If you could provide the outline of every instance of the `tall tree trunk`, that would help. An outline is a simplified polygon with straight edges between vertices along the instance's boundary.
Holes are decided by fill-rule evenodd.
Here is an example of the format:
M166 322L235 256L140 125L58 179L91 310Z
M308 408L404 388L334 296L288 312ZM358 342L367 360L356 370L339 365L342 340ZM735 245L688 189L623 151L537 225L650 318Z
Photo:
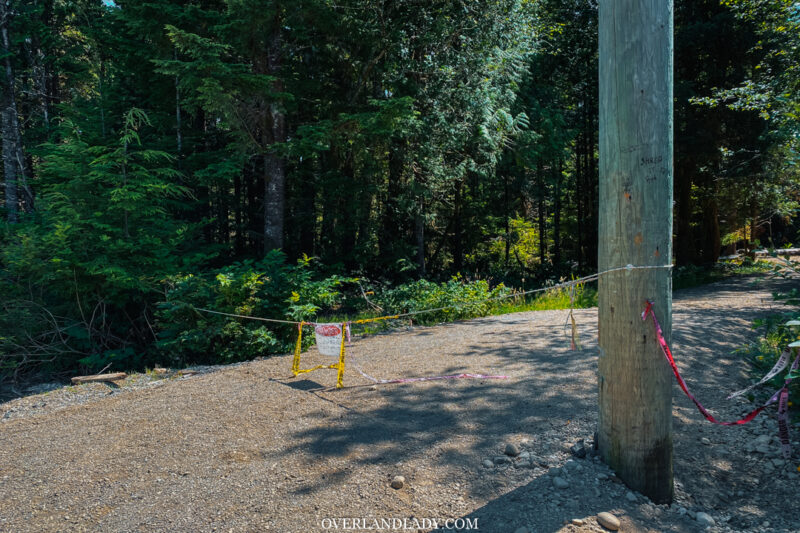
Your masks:
M582 269L584 261L583 238L584 227L583 222L584 211L583 206L583 188L582 183L584 174L583 163L583 151L585 147L585 134L580 133L575 145L575 188L577 232L578 264L579 271ZM585 105L583 110L585 114Z
M14 142L13 125L10 114L15 112L7 97L8 90L4 84L3 98L2 119L2 141L4 180L5 206L8 222L14 224L18 222L18 194L17 167L15 159L16 149Z
M545 262L547 245L546 232L545 194L546 193L545 188L542 165L538 162L537 169L537 197L538 203L537 207L538 217L539 248L540 264L543 266Z
M587 267L592 268L596 267L598 244L598 219L599 207L598 203L599 199L598 188L599 179L598 170L598 161L596 155L596 151L597 143L595 133L597 125L593 117L591 119L588 131L587 149L586 156L587 160L586 171L586 196L587 222L586 249Z
M226 244L226 245L230 243L231 238L229 214L229 199L230 195L228 185L224 182L220 181L216 187L217 205L217 215L219 238L219 242Z
M311 256L317 255L317 233L318 211L317 207L318 185L320 183L322 170L321 162L321 158L317 157L312 162L313 167L312 176L308 183L303 186L302 191L302 207L300 211L300 216L303 221L300 237L300 248L299 253Z
M286 165L284 159L272 150L264 155L265 183L264 222L264 251L283 248L285 200L286 194ZM282 40L281 36L282 20L280 16L280 6L276 6L277 13L268 46L267 70L270 75L278 78L281 68L281 52ZM286 119L281 102L272 102L269 107L271 143L284 143L287 138L287 128ZM277 78L272 87L277 94L283 91L283 83Z
M243 173L238 173L233 176L234 196L234 222L235 226L234 231L234 253L238 258L245 252L245 245L243 221L242 213L245 204L242 183Z
M41 47L39 36L35 34L29 39L26 39L23 45L30 74L30 82L36 95L42 117L42 123L46 134L50 129L50 120L49 99L47 93L47 73L45 67L45 57Z
M347 271L355 270L356 266L354 259L354 254L356 243L356 227L359 209L358 202L361 196L350 197L345 194L340 194L329 200L336 205L336 209L339 214L340 228L336 234L337 244L339 255ZM354 184L356 190L360 189L356 176L352 151L348 148L342 147L342 151L335 151L339 156L338 165L346 183ZM343 183L342 190L346 190Z
M98 105L100 113L101 136L104 140L106 136L105 105L104 100L104 87L103 83L104 77L104 64L101 59L99 66L99 73L98 80L99 90L98 88L99 94L98 93L99 100Z
M182 134L182 121L180 99L179 77L176 75L174 80L175 90L175 102L176 124L176 140L177 158L176 158L178 170L181 170L182 164L182 147L183 143ZM177 47L174 47L173 52L173 59L177 62ZM239 212L238 206L236 211Z
M458 179L455 185L453 224L453 271L460 272L463 268L464 251L463 242L462 205L462 195L463 181Z
M270 153L264 156L265 181L264 224L265 253L273 249L281 249L283 245L283 232L285 201L285 165L283 159L274 154Z
M704 211L705 242L704 246L703 263L709 265L716 263L720 255L721 249L721 240L719 222L719 211L716 196L715 194L711 194L708 199Z
M563 175L562 170L562 160L559 159L557 167L554 167L554 181L555 185L554 190L554 207L553 220L554 244L553 251L554 257L553 261L556 268L561 262L561 243L560 239L561 225L561 191Z
M403 183L405 168L405 144L398 140L392 140L389 147L388 160L388 180L386 184L386 193L383 205L380 240L379 239L380 255L382 260L388 263L398 259L396 252L399 244L405 242L409 226L403 224L398 214L400 209L399 200L403 192Z
M415 224L415 232L414 230L417 255L417 274L419 278L424 278L426 275L425 248L425 238L424 207L421 199L419 202L419 212L415 214L414 222Z
M30 211L33 207L33 195L27 184L25 169L26 160L23 149L19 127L16 101L15 96L15 79L11 63L9 29L10 20L9 3L5 0L0 0L0 38L6 53L4 60L4 76L2 103L3 166L4 170L7 217L10 223L17 223L20 201L19 194L21 190L23 197L23 206Z
M257 246L263 247L263 177L264 173L262 168L263 157L253 157L245 168L244 176L244 183L246 199L244 210L244 218L243 222L247 239L246 240L246 246L254 248Z
M694 263L696 258L694 242L694 236L692 232L691 222L693 207L691 193L692 182L691 177L691 162L682 158L677 161L675 171L675 194L677 198L676 207L676 225L675 248L676 264L682 266Z
M504 238L505 242L504 257L504 265L506 269L509 267L511 241L510 222L510 209L509 188L508 175L504 175L504 230L505 234Z
M49 133L50 129L50 110L53 103L54 97L52 90L51 79L58 76L53 74L51 66L48 60L48 52L44 50L40 39L37 37L35 42L39 56L41 68L39 85L40 85L42 108L43 115L47 132ZM53 0L45 0L41 19L44 26L49 28L53 27Z
M123 180L123 188L127 188L127 165L128 149L128 145L127 141L124 142L123 151L124 158L121 169ZM129 224L129 212L126 208L123 211L123 229L124 235L126 239L130 239Z

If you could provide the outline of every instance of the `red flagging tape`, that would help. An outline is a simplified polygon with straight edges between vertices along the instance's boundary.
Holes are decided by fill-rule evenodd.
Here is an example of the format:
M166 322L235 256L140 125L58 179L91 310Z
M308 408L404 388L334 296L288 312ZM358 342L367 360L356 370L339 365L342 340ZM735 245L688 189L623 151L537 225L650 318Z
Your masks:
M688 389L688 388L678 369L673 357L671 351L664 338L662 329L653 311L653 303L648 300L646 308L642 314L642 321L646 320L648 316L652 317L658 342L665 357L669 363L677 380L679 385L688 398L692 400L699 410L707 420L713 423L727 426L740 425L751 421L763 410L770 405L778 400L784 390L788 390L786 385L775 393L765 404L749 413L744 417L738 420L729 422L719 421L713 417Z

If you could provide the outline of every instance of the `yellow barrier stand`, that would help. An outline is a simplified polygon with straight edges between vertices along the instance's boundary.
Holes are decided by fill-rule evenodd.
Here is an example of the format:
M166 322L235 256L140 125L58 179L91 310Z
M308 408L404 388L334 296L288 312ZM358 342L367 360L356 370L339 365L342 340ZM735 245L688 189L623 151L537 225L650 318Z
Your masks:
M300 373L299 370L300 356L302 349L302 329L305 322L301 322L298 325L298 337L296 343L292 367L293 374L296 376Z
M340 347L339 362L329 365L318 365L312 368L304 369L299 368L302 349L302 327L308 323L302 322L298 326L298 336L295 347L292 369L294 376L315 371L321 369L338 369L336 388L343 388L343 378L345 367L345 345L346 337L345 333L346 323L342 323L342 339Z
M346 349L346 333L347 323L341 323L341 333L342 337L338 363L327 365L318 365L312 368L304 369L300 369L300 363L302 348L302 329L304 325L313 325L310 323L301 322L298 326L298 337L296 342L292 366L292 371L295 376L321 369L337 369L337 381L336 388L343 388L343 378L345 369ZM399 318L399 314L381 317L352 321L353 324L362 324Z
M345 367L345 353L346 327L346 323L342 323L342 337L341 341L339 361L338 365L337 382L336 388L343 388L343 378ZM333 365L332 368L337 365Z

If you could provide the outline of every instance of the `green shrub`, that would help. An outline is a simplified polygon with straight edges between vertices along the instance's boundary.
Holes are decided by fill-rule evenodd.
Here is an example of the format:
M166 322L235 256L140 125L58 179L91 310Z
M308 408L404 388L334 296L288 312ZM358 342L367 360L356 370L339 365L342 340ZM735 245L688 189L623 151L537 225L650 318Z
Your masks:
M793 312L774 314L754 321L753 328L764 328L764 334L757 342L742 349L743 354L753 365L758 375L763 375L773 367L783 351L787 349L789 343L800 340L800 328L785 325L786 321L800 319L800 313ZM800 376L796 376L789 389L790 400L794 406L800 405ZM787 369L763 386L771 393L776 389L782 386L786 377Z
M288 352L293 349L297 330L295 325L260 321L215 314L197 310L204 309L232 314L293 321L310 320L320 312L334 309L342 300L341 285L350 279L337 276L315 279L315 273L308 258L301 259L296 266L288 265L284 255L278 251L272 251L261 261L242 261L207 274L175 276L169 280L165 301L159 304L157 313L158 347L161 359L175 365L194 363L227 363L246 360L265 355Z
M165 277L195 267L205 259L188 249L195 227L180 220L173 208L176 200L185 200L189 194L188 188L176 184L180 177L169 154L142 146L138 132L149 124L146 114L134 108L126 114L118 137L92 144L75 124L64 122L61 141L40 146L37 154L41 159L36 212L7 230L0 240L0 304L4 313L0 325L0 380L34 372L95 371L110 365L118 371L141 366L148 346L154 341L151 311Z
M434 312L415 315L413 319L416 323L431 324L488 315L496 304L485 300L511 294L511 290L501 284L492 289L486 280L467 282L457 276L447 282L439 283L423 280L408 283L384 291L375 296L374 302L385 310L387 315L399 314L429 309L446 308Z
M764 274L772 271L774 266L763 260L752 261L748 257L743 260L721 261L710 267L691 265L676 267L673 272L673 289L676 290L694 287L715 282L733 276L742 275Z

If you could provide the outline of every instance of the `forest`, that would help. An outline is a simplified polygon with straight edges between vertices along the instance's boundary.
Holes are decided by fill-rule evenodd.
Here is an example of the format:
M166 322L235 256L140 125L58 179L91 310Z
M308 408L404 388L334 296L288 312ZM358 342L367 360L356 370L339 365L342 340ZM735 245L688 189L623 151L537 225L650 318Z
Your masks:
M202 314L196 308L290 320L358 313L366 310L405 311L455 300L472 301L594 272L597 265L598 173L597 4L596 0L1 0L0 6L2 61L2 198L0 243L0 383L46 374L235 361L292 350L292 329ZM674 264L705 267L738 250L787 247L798 243L800 112L800 13L794 0L676 0L674 10Z

